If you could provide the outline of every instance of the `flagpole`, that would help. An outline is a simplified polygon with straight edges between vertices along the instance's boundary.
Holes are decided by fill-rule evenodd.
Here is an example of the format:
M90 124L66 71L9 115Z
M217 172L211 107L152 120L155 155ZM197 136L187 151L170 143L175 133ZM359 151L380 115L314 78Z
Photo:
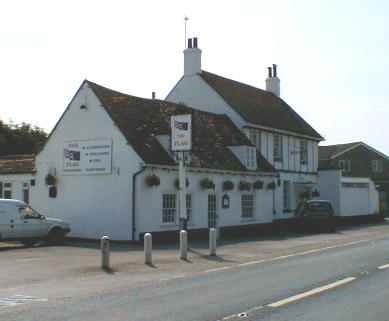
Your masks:
M184 49L186 48L187 42L187 22L189 19L186 15L184 19L185 31L185 36Z

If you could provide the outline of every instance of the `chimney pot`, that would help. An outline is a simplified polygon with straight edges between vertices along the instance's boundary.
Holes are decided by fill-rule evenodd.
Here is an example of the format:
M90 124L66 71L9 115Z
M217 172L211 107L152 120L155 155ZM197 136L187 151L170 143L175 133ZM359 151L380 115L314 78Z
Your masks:
M272 78L272 68L270 67L268 67L268 78Z
M156 93L154 90L152 93L152 99L156 99Z
M277 77L277 65L275 64L273 64L273 76L276 77Z
M192 38L189 38L188 41L188 48L192 48Z
M196 37L194 38L193 39L193 48L198 48L198 38Z

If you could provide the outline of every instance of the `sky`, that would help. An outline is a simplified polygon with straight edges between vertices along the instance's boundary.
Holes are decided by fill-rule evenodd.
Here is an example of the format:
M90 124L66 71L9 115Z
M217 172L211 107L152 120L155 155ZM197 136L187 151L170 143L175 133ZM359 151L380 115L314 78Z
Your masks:
M50 132L83 80L88 79L113 89L133 95L150 98L153 90L163 100L183 74L184 16L188 16L187 37L198 37L202 55L202 69L261 88L265 88L266 68L275 62L278 66L278 74L281 80L281 97L318 131L326 140L323 144L363 141L389 155L389 134L387 130L389 119L389 1L314 0L277 0L205 1L201 0L129 1L69 0L65 1L14 0L0 2L0 118L6 122L24 122L39 126Z

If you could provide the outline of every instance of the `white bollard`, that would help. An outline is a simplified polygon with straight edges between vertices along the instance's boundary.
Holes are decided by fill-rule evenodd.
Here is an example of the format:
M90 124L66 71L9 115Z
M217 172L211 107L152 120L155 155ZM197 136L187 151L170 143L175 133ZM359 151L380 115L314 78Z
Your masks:
M151 265L152 263L152 236L150 233L146 233L144 236L144 248L145 260L145 264L147 264Z
M181 230L180 233L180 259L185 260L187 260L188 244L188 239L187 235L188 235L187 231L183 230Z
M110 238L107 236L103 236L101 239L101 244L100 242L101 250L101 268L104 269L110 269Z
M210 228L209 233L209 244L210 256L216 256L217 238L217 232L215 228Z

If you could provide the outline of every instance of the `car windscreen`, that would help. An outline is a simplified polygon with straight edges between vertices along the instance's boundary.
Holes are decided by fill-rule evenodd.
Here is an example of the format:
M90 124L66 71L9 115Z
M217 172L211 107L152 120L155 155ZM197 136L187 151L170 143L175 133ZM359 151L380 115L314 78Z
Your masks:
M331 204L330 204L326 202L310 202L307 207L308 211L313 214L316 215L327 215L332 214L332 209Z

